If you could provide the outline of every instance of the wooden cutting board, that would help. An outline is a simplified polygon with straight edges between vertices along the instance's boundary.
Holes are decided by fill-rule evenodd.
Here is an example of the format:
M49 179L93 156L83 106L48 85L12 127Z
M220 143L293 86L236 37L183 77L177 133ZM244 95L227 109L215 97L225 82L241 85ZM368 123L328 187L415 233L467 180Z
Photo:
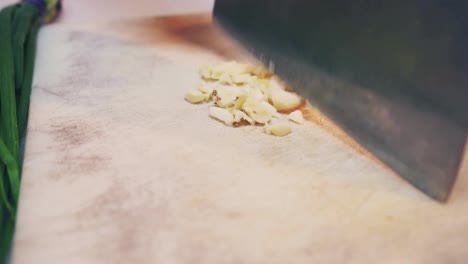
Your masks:
M209 118L206 105L191 105L183 100L183 93L198 83L197 68L201 65L232 59L249 60L242 51L211 24L208 16L191 16L135 20L96 29L50 26L41 31L27 140L19 215L13 258L14 263L82 264L107 263L453 263L467 263L468 256L468 158L464 160L456 187L448 204L440 204L428 198L376 162L349 145L339 132L312 122L294 128L293 133L283 138L267 136L257 127L229 128Z

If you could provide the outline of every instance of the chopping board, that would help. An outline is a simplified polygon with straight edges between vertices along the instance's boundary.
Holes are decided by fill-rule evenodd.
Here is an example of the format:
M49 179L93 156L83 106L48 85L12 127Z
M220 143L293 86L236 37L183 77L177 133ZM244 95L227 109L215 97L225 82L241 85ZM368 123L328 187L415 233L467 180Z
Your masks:
M140 19L94 27L48 26L41 31L28 130L21 195L12 263L82 264L107 263L436 263L466 263L468 258L468 160L465 156L456 187L448 204L433 201L351 144L338 132L321 122L308 122L294 127L292 134L281 138L265 135L260 127L228 127L209 118L207 105L192 105L183 100L184 93L198 84L198 66L234 59L247 62L251 58L211 23L208 15Z

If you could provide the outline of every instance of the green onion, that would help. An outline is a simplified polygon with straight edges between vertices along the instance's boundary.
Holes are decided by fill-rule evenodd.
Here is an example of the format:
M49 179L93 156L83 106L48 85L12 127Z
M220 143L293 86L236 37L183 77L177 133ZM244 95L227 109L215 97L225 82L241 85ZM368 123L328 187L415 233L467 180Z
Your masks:
M12 39L12 22L14 13L18 7L15 5L6 8L0 12L0 37L2 41L0 41L0 50L2 51L0 55L0 112L0 121L2 124L2 131L1 135L3 136L8 149L17 161L19 158L19 143L17 123L15 89L14 76L14 67Z
M0 138L0 160L6 165L7 173L9 177L10 188L12 197L14 202L17 203L17 202L19 195L20 182L19 171L17 162L12 155L8 150L4 142Z
M7 144L1 144L3 148L0 147L0 151L3 156L11 155L13 159L19 160L19 142L17 126L15 89L14 74L14 61L12 41L12 25L14 14L17 8L16 4L0 11L0 49L2 52L0 54L0 134ZM1 237L0 244L0 257L4 258L7 253L8 245L11 241L12 231L12 226L11 222L14 221L15 214L12 206L16 208L17 197L15 197L19 190L13 190L12 187L17 189L16 184L20 179L13 179L19 175L8 175L8 171L4 170L6 164L2 163L1 170L3 189L9 185L8 191L2 190L2 195L4 202L4 207L8 208L8 211L2 208L4 212L2 215L2 229L0 233Z
M25 50L24 45L25 45L27 36L30 31L30 28L35 19L38 15L38 10L32 5L26 4L18 5L18 9L15 13L14 21L13 46L14 51L15 75L15 83L16 89L21 89L25 70L24 66L25 54Z
M30 102L30 98L32 87L33 78L35 62L37 37L40 26L39 20L37 18L32 24L26 41L25 50L24 79L22 83L21 92L17 100L18 129L20 138L23 138L25 134Z
M2 259L0 259L1 262L3 258L4 260L8 254L10 246L12 235L13 237L14 230L15 218L13 217L9 217L5 223L3 223L4 231L0 233L2 235L2 239L0 241L0 252Z
M0 185L0 202L2 202L5 208L0 208L0 224L2 219L4 209L10 213L13 211L13 207L10 202L8 198L8 190L6 185L4 181L4 167L6 167L2 164L0 167L0 178L1 176ZM1 224L0 227L2 226Z
M20 150L20 140L25 136L34 69L37 35L42 22L50 21L59 13L61 5L60 0L22 0L25 2L9 6L0 11L0 145L0 263L2 263L9 250L14 231L17 207L20 190L21 165Z

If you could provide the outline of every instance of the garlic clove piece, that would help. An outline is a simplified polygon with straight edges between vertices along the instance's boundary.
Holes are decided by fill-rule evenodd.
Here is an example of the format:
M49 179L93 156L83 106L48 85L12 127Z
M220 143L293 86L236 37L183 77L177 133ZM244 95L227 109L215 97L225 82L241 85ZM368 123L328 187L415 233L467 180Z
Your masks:
M189 102L195 104L200 103L208 99L209 97L209 95L208 94L204 94L198 90L189 90L185 95L185 99Z
M202 78L203 79L207 80L211 80L213 79L212 74L213 76L213 70L212 66L204 65L206 66L201 66L199 69L199 73Z
M233 84L239 85L248 84L252 78L253 77L249 74L245 73L241 74L235 74L231 75L231 80Z
M264 105L266 109L267 108L270 112L272 116L272 117L279 118L280 116L281 115L277 112L276 108L269 103L265 101L264 102L263 100L262 105Z
M224 84L228 85L233 84L233 82L231 74L227 72L223 73L219 78L219 82L222 84Z
M245 95L239 95L236 99L234 103L234 108L237 109L242 109L242 108L244 104L248 98L248 96L244 94Z
M292 131L291 125L287 123L278 123L274 124L267 125L264 127L264 131L267 135L268 134L276 136L285 136L291 133Z
M234 117L232 113L228 110L223 108L217 107L210 107L209 110L209 115L213 118L218 120L224 123L229 126L232 126L234 122Z
M198 90L201 92L205 94L212 94L213 90L213 89L212 85L211 85L204 81L202 81L199 83Z
M212 94L215 104L223 108L228 108L234 106L242 95L244 95L244 90L240 89L239 87L231 86L218 86L220 87L215 88Z
M260 101L266 101L268 100L268 96L267 96L259 89L251 88L249 92L249 97L253 99L253 100Z
M255 121L249 117L246 113L240 110L232 108L231 111L234 117L234 124L238 124L242 122L243 121L245 121L251 125L255 124Z
M263 101L256 100L249 97L246 101L242 107L242 108L248 116L258 123L263 124L265 124L271 120L273 115L272 116L271 109L265 105Z
M298 107L302 104L302 100L300 96L294 93L278 89L275 89L270 91L270 99L273 105L278 111L283 112L287 112L292 110Z
M303 124L304 122L304 118L302 112L300 110L296 110L292 112L288 115L288 118L289 120L298 124Z
M270 89L270 80L255 77L250 80L249 85L250 86L254 89L260 90L268 99L268 97Z

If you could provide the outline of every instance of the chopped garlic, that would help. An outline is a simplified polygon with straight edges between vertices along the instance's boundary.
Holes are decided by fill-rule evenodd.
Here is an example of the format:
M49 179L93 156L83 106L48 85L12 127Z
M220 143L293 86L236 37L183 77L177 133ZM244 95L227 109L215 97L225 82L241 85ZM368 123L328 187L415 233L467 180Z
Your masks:
M203 81L199 83L198 89L199 91L206 94L212 94L213 90L213 87L208 84L207 82Z
M212 67L210 66L202 66L201 68L200 66L199 72L202 78L207 80L212 79Z
M256 68L250 65L241 63L234 61L229 61L231 62L226 62L228 63L221 64L221 69L222 67L225 71L230 73L234 75L247 74L248 74L252 73L255 69Z
M234 109L241 109L243 106L248 97L248 95L244 94L239 96L238 96L234 103Z
M276 136L284 136L289 134L292 130L291 126L287 123L277 123L275 124L267 125L264 127L264 131L266 134L270 134Z
M256 78L252 78L249 84L251 87L259 90L263 93L266 98L268 98L270 87L270 82L268 79Z
M275 107L273 106L269 103L265 101L263 101L262 104L269 110L273 117L279 118L280 116Z
M267 78L271 76L273 74L267 70L263 67L253 66L251 66L250 71L252 74L261 78Z
M248 124L253 125L257 124L264 125L265 133L277 136L283 136L291 133L291 126L288 122L270 124L272 122L283 119L287 116L280 113L290 112L298 108L303 102L301 98L296 94L291 92L285 91L285 85L264 68L232 61L213 66L204 66L200 68L199 72L202 79L197 90L190 90L185 96L186 100L192 103L200 103L204 101L213 101L216 106L209 108L209 115L214 118L230 126L238 126L244 124ZM301 112L297 110L287 115L289 120L300 124L305 122Z
M242 109L248 114L248 116L258 123L263 124L265 124L271 120L273 115L270 108L265 105L263 101L252 99L250 96L243 105Z
M248 89L249 98L252 98L253 100L262 101L267 101L268 97L264 95L261 91L261 90L253 88L249 86L246 87L250 87Z
M226 72L227 73L223 73L219 78L219 82L223 84L233 84L233 80L232 79L231 74Z
M216 88L215 88L213 92L213 99L216 104L217 105L224 108L228 108L234 106L235 103L238 98L244 94L244 91L234 86L220 86Z
M284 88L276 78L271 78L273 79L269 80L268 87L272 90L284 90Z
M227 76L234 75L238 75L246 73L248 73L251 71L248 65L243 64L236 62L230 61L232 62L229 62L223 63L214 67L212 67L211 78L219 80L223 75L226 80Z
M240 85L241 84L245 84L249 83L252 78L253 77L249 74L239 74L237 75L232 75L231 78L232 83Z
M220 121L221 121L227 125L232 126L234 122L234 117L229 110L218 107L210 107L209 110L209 115L214 118Z
M272 101L273 105L278 111L282 112L286 112L294 109L300 106L302 102L302 100L297 94L290 92L288 92L283 90L275 89L270 92L270 100Z
M255 121L249 117L246 113L240 110L232 109L231 110L232 115L233 113L234 118L234 122L237 123L241 123L242 121L246 121L250 124L252 125L255 124Z
M189 90L185 95L185 99L191 103L197 104L195 103L200 103L208 99L209 95L203 93L197 90Z
M299 110L297 110L292 112L288 115L288 119L296 123L301 124L304 122L304 118L302 112Z

